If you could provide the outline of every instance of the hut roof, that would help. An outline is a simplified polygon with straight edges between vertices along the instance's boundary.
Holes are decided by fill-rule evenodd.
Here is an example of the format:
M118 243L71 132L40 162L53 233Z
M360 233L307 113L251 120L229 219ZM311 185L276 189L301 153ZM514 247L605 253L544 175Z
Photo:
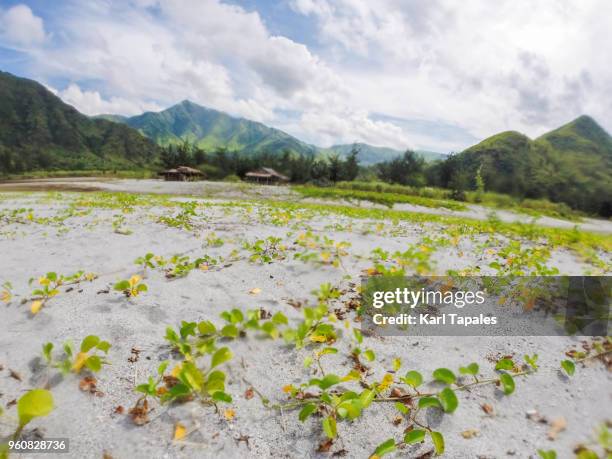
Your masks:
M288 181L290 179L284 175L279 173L272 168L264 167L248 172L245 174L247 177L251 177L270 178L274 177L284 181Z

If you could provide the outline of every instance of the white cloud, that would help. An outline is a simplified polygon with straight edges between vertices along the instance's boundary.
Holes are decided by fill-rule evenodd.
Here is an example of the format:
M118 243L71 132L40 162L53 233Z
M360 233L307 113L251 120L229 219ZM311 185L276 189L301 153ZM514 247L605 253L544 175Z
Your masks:
M18 47L28 47L34 45L39 45L45 41L46 35L42 19L34 15L32 11L27 5L19 4L5 11L0 10L0 39Z
M112 97L106 101L97 91L83 91L76 83L72 83L65 89L60 91L53 89L51 90L64 101L69 104L79 108L80 111L88 115L107 114L114 114L135 115L140 114L146 111L158 111L164 108L154 103L148 102L136 102L117 97Z
M612 130L612 103L605 103L612 87L612 71L604 44L612 41L612 3L602 0L543 0L539 2L515 0L457 2L453 0L292 0L293 14L305 15L311 27L309 45L272 33L259 13L218 0L92 0L85 2L70 0L54 12L52 33L46 34L41 20L24 4L3 12L0 42L29 43L30 75L45 81L72 81L59 94L85 113L105 112L132 113L152 107L165 107L187 98L201 104L276 126L308 141L325 146L334 143L360 141L399 148L414 147L459 150L476 138L481 138L511 128L535 136L583 113L591 114L608 129ZM449 136L444 129L425 129L419 133L396 120L427 120L432 125L448 126L463 135ZM30 23L32 33L17 35L23 28L7 30L5 18L14 9L13 16ZM385 120L372 114L386 114Z

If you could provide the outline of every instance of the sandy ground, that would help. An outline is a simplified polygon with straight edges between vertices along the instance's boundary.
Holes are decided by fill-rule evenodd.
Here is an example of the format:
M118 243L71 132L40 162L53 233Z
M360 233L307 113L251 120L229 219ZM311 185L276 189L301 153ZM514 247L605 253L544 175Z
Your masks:
M201 181L197 182L167 182L160 180L109 179L103 180L96 178L64 178L62 179L49 179L0 182L0 191L49 189L83 191L96 190L142 193L176 194L225 199L255 199L259 198L328 203L332 201L305 199L285 186L254 186L249 184ZM612 233L612 221L599 219L585 218L580 223L544 216L537 218L508 210L495 210L496 217L505 222L521 222L528 223L534 221L541 226L563 228L572 228L576 226L584 231L607 233ZM487 220L493 209L469 203L466 210L458 211L442 208L433 208L408 204L396 204L393 209L432 214L455 216L481 220ZM385 207L363 201L355 203L361 207Z
M221 325L218 313L231 308L283 311L294 324L302 313L288 304L288 300L315 301L311 292L327 281L346 289L372 263L369 257L372 248L402 249L428 235L441 234L437 225L381 222L317 215L284 225L273 225L256 205L253 209L214 206L198 208L193 231L169 227L156 221L159 215L175 215L177 208L139 207L125 215L129 235L116 234L110 224L118 210L95 209L88 215L70 217L57 227L32 223L0 223L0 282L11 281L16 297L8 306L0 305L0 366L0 403L5 406L31 388L43 385L48 377L40 362L41 344L50 341L58 345L68 338L76 343L91 333L110 341L109 364L97 375L100 397L79 391L79 378L73 374L51 384L57 408L48 416L32 422L48 437L69 437L71 452L57 457L100 458L105 450L114 458L267 457L329 457L334 452L344 452L346 457L367 458L379 443L392 436L399 440L406 425L393 425L397 413L391 404L379 403L354 422L338 423L340 438L328 453L315 452L323 438L318 417L299 423L296 411L279 412L264 407L257 398L247 399L244 392L252 386L275 403L288 400L281 387L306 381L314 375L301 364L311 349L297 350L281 342L252 337L228 343L236 357L226 366L235 417L228 421L221 412L195 402L168 407L153 404L152 421L141 428L134 426L127 415L113 414L117 406L131 407L138 397L133 387L155 373L158 363L172 357L163 338L167 325L177 327L181 320L196 321L207 319ZM457 368L472 361L480 363L482 375L494 375L489 358L538 353L541 371L517 382L516 392L507 398L492 385L460 393L460 408L452 415L427 414L427 422L446 436L446 458L535 457L537 449L556 449L560 458L573 457L572 447L593 437L593 428L612 417L612 378L599 361L578 369L571 381L556 370L570 346L580 343L576 338L554 337L390 337L366 339L365 347L375 350L378 362L372 367L380 378L396 356L402 358L404 370L417 369L427 376L437 367ZM132 260L149 252L165 256L181 253L229 258L235 248L241 255L220 270L194 271L184 278L168 281L159 271L149 272L145 279L150 291L128 301L117 292L99 293L117 281L139 272ZM343 269L309 264L292 258L291 243L298 231L305 228L351 244ZM100 274L98 279L55 297L33 318L27 304L21 306L20 299L29 296L28 280L50 271L69 274L80 269ZM0 210L30 207L36 216L53 215L65 208L75 196L7 193L0 202ZM477 249L477 241L465 239L455 248L442 248L437 255L436 272L477 265L486 266L494 256ZM249 262L241 243L273 235L285 239L291 249L286 259L263 265ZM177 190L160 181L87 181L90 186L109 190L170 192ZM591 268L567 250L556 250L549 263L567 274L582 274ZM225 184L179 184L181 193L214 197L213 188L226 198L243 193L236 187L229 194ZM349 340L338 340L339 353L324 360L325 371L345 374L351 366L346 356ZM550 426L525 417L533 409L548 420L564 417L568 428L553 441L546 438ZM430 441L395 453L398 457L416 457L432 449ZM171 441L177 421L194 431L183 443ZM15 416L14 406L0 420L0 435L10 433L7 419ZM206 238L212 233L226 241L222 247L206 247ZM129 362L132 347L141 351L136 362ZM475 438L463 438L462 431L478 429ZM480 407L488 402L495 414L487 416ZM285 189L266 187L266 193L286 193ZM10 377L9 369L21 374L22 382ZM371 231L377 223L383 223L383 231ZM248 293L256 287L262 290L256 296Z

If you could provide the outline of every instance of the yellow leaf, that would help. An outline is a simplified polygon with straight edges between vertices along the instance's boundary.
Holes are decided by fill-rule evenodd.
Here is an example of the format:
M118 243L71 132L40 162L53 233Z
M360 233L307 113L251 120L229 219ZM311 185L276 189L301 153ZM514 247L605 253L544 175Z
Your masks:
M157 388L156 392L157 394L157 395L161 396L167 393L168 391L168 389L167 388L162 386L162 387Z
M88 353L84 352L79 352L76 357L75 361L72 367L72 371L76 372L74 373L79 373L84 365L89 356Z
M284 393L288 393L292 392L293 388L294 387L291 384L283 386L282 390Z
M252 295L256 295L262 292L261 288L256 287L256 288L251 289L248 293Z
M2 291L2 292L0 296L0 300L5 303L9 303L10 302L12 297L11 293L6 290Z
M49 285L50 282L49 279L44 276L43 276L39 278L38 281L40 285L45 286Z
M314 342L326 342L327 340L327 338L325 336L321 335L312 335L311 337L310 335L310 340Z
M92 273L88 273L84 276L86 280L91 282L92 281L97 278L96 274Z
M135 275L131 277L129 281L130 286L132 286L132 287L139 283L141 281L141 277L139 275Z
M360 375L358 371L356 370L351 370L348 374L341 379L344 383L345 382L356 380L360 380Z
M332 255L328 252L322 252L320 255L323 262L328 262L331 256Z
M181 364L178 364L173 368L171 372L171 376L176 377L174 378L178 377L179 374L182 368Z
M378 386L378 391L383 391L390 387L393 382L393 375L388 373L386 373L381 382Z
M201 265L200 263L199 269L203 271L208 271L209 268L207 264L203 263Z
M235 410L229 408L224 411L224 415L226 420L231 421L235 416Z
M37 300L38 301L34 301L31 305L31 313L35 315L36 314L39 312L43 305L43 301Z
M186 437L187 432L185 426L180 423L176 423L175 427L174 436L174 440L181 440Z

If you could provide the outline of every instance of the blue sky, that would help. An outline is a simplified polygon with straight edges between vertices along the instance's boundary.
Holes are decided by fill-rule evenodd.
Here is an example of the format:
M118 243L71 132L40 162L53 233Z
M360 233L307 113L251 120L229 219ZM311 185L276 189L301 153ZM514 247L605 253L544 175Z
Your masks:
M230 1L212 0L30 0L0 0L0 69L40 81L67 102L86 114L113 113L128 115L161 110L185 99L280 128L302 139L321 146L358 141L401 149L414 148L445 152L456 151L503 130L517 130L534 137L586 113L596 118L606 129L612 130L612 75L606 43L612 40L612 3L604 0L513 0L460 2L452 0L329 0Z

